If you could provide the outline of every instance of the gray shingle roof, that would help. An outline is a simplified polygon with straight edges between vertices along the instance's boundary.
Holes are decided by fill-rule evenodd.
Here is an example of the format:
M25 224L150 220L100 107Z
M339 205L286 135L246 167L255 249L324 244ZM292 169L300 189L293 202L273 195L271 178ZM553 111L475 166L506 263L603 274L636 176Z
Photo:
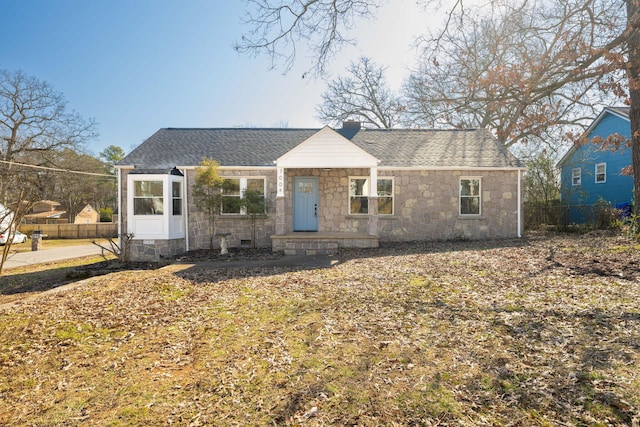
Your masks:
M222 166L241 167L274 166L274 161L316 133L320 129L289 129L257 128L253 129L231 128L196 129L163 128L159 130L117 164L127 166L134 166L141 169L169 169L175 166L198 166L204 157L215 158ZM336 131L362 149L380 160L380 166L395 167L476 167L499 168L522 167L522 163L511 154L507 148L498 143L488 130L481 129L465 130L418 130L340 129Z
M624 117L628 118L630 113L630 107L623 107L617 106L619 107L608 107L608 109Z

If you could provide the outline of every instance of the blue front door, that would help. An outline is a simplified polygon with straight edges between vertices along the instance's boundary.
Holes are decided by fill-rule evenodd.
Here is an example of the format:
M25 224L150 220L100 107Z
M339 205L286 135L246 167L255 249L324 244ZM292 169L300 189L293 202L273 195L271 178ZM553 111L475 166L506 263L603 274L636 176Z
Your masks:
M293 228L294 231L318 231L318 181L317 177L294 177L293 215L294 219Z

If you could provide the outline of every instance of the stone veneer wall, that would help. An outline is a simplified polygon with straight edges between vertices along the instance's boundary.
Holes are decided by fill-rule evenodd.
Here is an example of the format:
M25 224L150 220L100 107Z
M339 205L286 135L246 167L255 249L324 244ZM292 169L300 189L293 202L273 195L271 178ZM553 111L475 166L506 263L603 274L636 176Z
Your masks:
M517 171L418 171L408 170L398 171L378 170L378 177L390 176L394 178L394 216L379 216L378 228L380 241L440 240L461 239L511 238L517 236ZM292 233L293 215L293 203L292 190L294 176L317 176L319 183L319 232L368 233L368 215L349 215L348 177L357 176L369 177L369 169L286 169L285 209L286 215L285 233ZM236 176L241 177L256 176L266 178L268 214L266 219L258 219L256 225L257 247L271 247L271 236L275 234L276 171L225 171L220 174L226 177ZM459 179L463 176L482 177L482 215L478 217L463 217L459 216ZM188 204L190 222L188 229L191 250L209 248L209 237L208 224L203 215L193 203L192 185L196 171L190 170L188 174ZM251 221L244 216L217 216L217 233L229 233L228 241L230 247L239 247L242 240L251 241ZM177 254L184 249L184 239L167 241L156 240L153 246L137 240L132 244L131 253L149 255L158 258ZM122 225L126 231L126 172L123 176ZM215 238L214 246L219 248L219 239Z
M378 177L394 177L394 216L379 215L378 227L380 241L437 240L505 238L517 237L517 208L518 204L517 181L517 171L454 171L378 170ZM319 183L319 232L368 233L368 217L364 215L349 215L349 177L360 176L369 177L369 169L333 169L329 170L307 169L286 170L286 197L285 204L287 232L292 232L293 216L292 186L294 176L317 176ZM459 215L459 178L464 177L481 177L482 204L480 217L464 217Z
M129 249L129 256L130 260L135 262L142 261L158 261L163 258L171 258L177 255L184 253L185 243L185 239L174 239L170 240L132 240Z
M256 219L256 247L271 247L270 235L275 234L275 207L276 185L276 171L260 170L255 171L239 170L234 171L222 170L218 173L223 177L264 177L267 185L267 217ZM188 227L190 250L203 249L210 249L210 238L209 223L204 214L193 204L193 183L195 179L195 170L187 171L189 184L188 195L189 222ZM227 239L229 247L240 247L243 241L252 241L252 232L251 221L247 215L217 215L216 220L216 234L224 233L228 235ZM220 248L220 239L215 236L214 241L214 248Z
M293 177L298 176L318 177L319 192L318 211L318 232L368 233L368 215L349 215L349 177L361 176L369 177L369 169L289 169L285 171L286 177L285 204L287 232L293 232Z
M395 178L395 215L391 217L379 216L380 241L475 239L506 238L517 237L517 210L518 206L517 171L398 171L392 174ZM460 177L481 177L481 216L459 216L459 181ZM380 176L392 175L385 170Z

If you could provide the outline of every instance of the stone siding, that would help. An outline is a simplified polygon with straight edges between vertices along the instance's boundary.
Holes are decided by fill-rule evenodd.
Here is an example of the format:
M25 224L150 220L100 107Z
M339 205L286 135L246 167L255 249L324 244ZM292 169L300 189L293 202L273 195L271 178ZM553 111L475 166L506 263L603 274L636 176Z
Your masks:
M378 178L394 177L394 215L379 215L377 228L381 241L441 240L466 239L511 238L518 236L517 223L517 171L398 171L378 170ZM319 232L368 233L369 219L367 215L349 215L349 177L360 176L369 177L369 169L334 169L328 170L306 169L286 170L285 210L286 214L285 232L292 232L293 216L292 184L294 176L317 176L319 184L319 198L318 214ZM482 204L480 216L459 216L459 179L464 176L481 178Z
M285 233L293 232L293 176L311 176L318 177L319 192L318 211L318 232L368 233L368 215L349 215L349 177L358 176L369 176L369 169L332 169L328 170L312 169L291 169L285 171L286 179L285 200L286 226Z
M129 249L129 259L134 262L145 261L159 261L164 258L172 258L180 254L184 253L185 239L174 239L170 240L132 240Z
M255 223L256 247L266 248L271 247L270 235L275 234L276 190L276 171L253 171L239 170L235 171L223 170L218 173L224 177L265 177L267 189L267 216L263 218L257 218ZM193 183L195 179L195 170L187 171L189 187L188 192L188 200L189 218L188 231L191 250L202 249L209 249L211 242L210 224L204 213L199 210L193 201ZM252 223L249 217L245 215L217 215L216 220L216 234L226 234L229 247L241 247L244 242L249 247L253 238ZM216 235L213 240L214 249L220 247L220 238Z
M223 177L265 177L267 186L267 217L256 220L256 246L277 248L277 243L271 241L271 236L276 235L276 211L278 207L284 214L278 227L278 235L293 233L293 178L297 176L318 176L319 189L318 214L318 233L347 233L365 235L377 229L380 241L395 241L511 238L518 236L518 206L517 171L436 171L402 170L396 171L378 170L378 177L394 177L394 215L379 215L376 225L370 230L369 215L349 215L349 177L369 177L369 169L286 169L285 174L285 199L276 199L276 170L237 171L220 171ZM187 173L188 231L190 250L210 248L209 223L193 202L193 186L195 171L190 169ZM228 247L238 247L251 244L252 236L251 220L245 215L219 215L216 220L216 234L228 234ZM459 179L464 176L481 178L482 203L480 216L459 216ZM157 259L178 254L185 248L185 239L167 240L155 240L153 244L140 240L134 240L131 249L132 258ZM126 170L122 179L122 227L126 230ZM216 235L213 248L219 248L220 240ZM333 245L321 249L333 250Z
M379 215L377 225L380 241L396 241L513 238L518 236L517 223L517 171L426 171L406 170L400 171L378 170L378 177L394 177L394 216ZM349 215L349 177L361 176L369 177L369 169L286 169L285 174L285 199L278 201L284 204L285 219L282 228L285 234L293 233L293 178L297 176L309 176L318 177L319 189L318 216L318 232L323 233L352 233L367 234L369 230L369 215ZM276 172L257 171L252 173L245 171L229 172L224 170L224 176L266 176L268 192L268 218L258 220L256 233L259 237L257 243L260 248L272 246L270 236L275 234L276 208ZM482 214L478 216L459 216L459 178L464 177L481 177L482 203ZM219 216L217 222L218 232L229 233L229 247L239 247L242 240L251 240L250 222L243 216L226 217ZM190 236L192 249L209 247L207 223L195 207L190 205L191 215ZM219 242L217 238L214 243L218 248ZM193 182L191 175L188 182Z
M379 232L381 241L433 240L513 238L518 236L518 223L517 212L518 206L517 171L459 171L397 171L393 173L385 171L378 176L395 176L395 216L379 216ZM481 177L481 216L459 216L459 181L461 177Z
M365 236L356 234L326 233L320 233L316 236L312 236L313 233L303 233L299 236L297 233L280 236L272 236L272 249L274 252L283 251L287 254L294 255L298 255L305 254L309 255L322 254L330 254L334 253L340 248L373 248L378 247L379 242L377 236Z

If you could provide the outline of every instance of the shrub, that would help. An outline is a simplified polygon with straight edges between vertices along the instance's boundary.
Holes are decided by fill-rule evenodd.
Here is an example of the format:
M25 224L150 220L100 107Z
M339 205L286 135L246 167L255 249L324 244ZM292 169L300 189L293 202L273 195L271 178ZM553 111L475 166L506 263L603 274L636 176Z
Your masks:
M111 208L100 208L99 211L100 218L100 222L112 222L113 218L113 209Z
M594 226L598 229L609 230L620 229L622 225L622 212L619 210L612 207L608 202L603 199L600 199L595 203L593 213L594 211Z

